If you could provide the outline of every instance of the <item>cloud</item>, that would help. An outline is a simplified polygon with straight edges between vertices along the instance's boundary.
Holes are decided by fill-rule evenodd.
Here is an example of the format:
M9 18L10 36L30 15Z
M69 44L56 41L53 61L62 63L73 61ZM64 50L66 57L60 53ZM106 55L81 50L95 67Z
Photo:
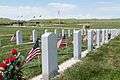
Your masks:
M100 5L96 7L97 10L107 12L120 12L120 5L114 4L110 4L106 5Z
M96 17L99 18L109 18L107 19L112 18L119 18L120 11L120 7L119 3L117 3L113 1L114 2L110 1L112 2L106 1L104 2L97 2L97 3L94 7L93 13L92 10L90 13Z
M77 6L72 4L60 3L48 3L48 5L53 7L56 8L64 8L69 9L73 9L77 8Z
M32 19L35 15L37 19L38 18L41 18L38 16L42 15L42 18L46 18L53 15L49 14L50 12L51 11L47 8L49 7L43 6L38 6L40 7L33 6L35 7L29 6L0 6L0 17L4 17L14 19ZM24 16L22 18L19 16Z
M50 10L56 11L56 12L60 10L61 12L62 13L67 15L72 14L74 13L72 12L76 13L74 12L78 10L78 6L73 4L59 3L48 3L48 5L51 9Z
M22 17L25 18L25 19L29 17L31 18L36 15L38 16L38 14L39 16L42 11L44 14L44 10L40 7L36 7L24 6L0 6L0 17L5 17L15 19L20 19L20 16L24 16ZM40 11L39 12L39 10L40 10ZM18 18L18 16L19 16L19 17Z
M120 11L120 7L119 3L116 3L112 1L99 1L101 2L96 2L97 4L96 8L98 11L109 12L113 12L114 11L115 12Z
M41 6L0 6L0 17L4 17L14 19L30 19L34 17L32 16L36 16L36 18L41 18L38 16L42 15L41 19L42 18L54 18L58 17L57 14L58 14L58 10L61 10L61 18L63 18L68 15L73 15L74 13L74 16L76 12L75 11L77 8L77 6L72 4L67 4L63 3L65 4L59 3L48 3L47 5ZM18 18L21 16L23 16L22 18Z
M120 6L105 6L97 8L101 11L108 12L113 12L120 11Z
M100 1L95 3L99 4L112 4L114 2L106 1Z
M47 18L59 18L57 17L62 18L82 18L80 19L87 18L103 18L116 17L118 16L119 18L120 10L120 5L118 3L114 4L111 4L111 2L98 2L98 4L91 7L90 7L86 5L88 7L83 7L80 5L73 4L63 3L49 3L45 5L37 6L0 6L0 17L4 17L14 19L23 19L27 20L28 19L33 19L33 16L36 16L36 19ZM58 12L60 9L60 16L58 16ZM38 17L41 15L42 15L42 17ZM24 16L21 18L20 17L20 16Z

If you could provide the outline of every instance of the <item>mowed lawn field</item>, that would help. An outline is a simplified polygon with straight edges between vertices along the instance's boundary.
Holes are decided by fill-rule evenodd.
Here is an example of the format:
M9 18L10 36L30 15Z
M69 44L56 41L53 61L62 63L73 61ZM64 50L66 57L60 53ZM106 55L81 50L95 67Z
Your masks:
M11 42L10 39L13 34L16 34L14 33L18 30L22 31L23 37L23 43L31 42L30 37L31 33L32 35L32 30L35 30L33 29L37 30L38 34L38 37L41 38L41 36L44 32L44 29L38 28L19 28L21 27L17 28L12 28L0 27L0 62L2 62L5 58L10 57L6 54L8 54L10 50L14 48L18 50L24 58L26 57L28 52L30 51L34 44L26 44L16 45L16 43L15 42ZM41 74L42 71L40 70L42 70L41 65L42 67L41 60L41 55L39 55L39 58L35 57L37 58L33 59L30 63L26 64L25 65L23 69L22 68L23 75L27 80L37 75ZM65 61L69 59L73 56L72 52L73 52L72 38L73 37L69 38L69 40L67 48L62 49L58 49L58 62L59 64L64 62ZM53 30L50 29L48 30L53 32Z
M82 59L82 62L78 63L65 71L64 73L60 75L60 77L54 79L57 80L120 80L120 36L111 41L107 44L104 44L103 46L96 50L89 53L86 57Z
M15 42L10 42L10 39L13 34L16 34L14 33L18 30L21 30L23 33L23 41L24 43L29 42L30 42L30 35L32 34L32 30L34 29L38 31L38 35L39 39L40 37L44 32L44 29L42 29L38 27L34 28L30 27L21 28L21 27L10 28L0 27L0 39L1 43L0 52L0 62L7 57L9 57L5 54L8 53L12 48L16 48L21 54L22 55L25 57L28 52L29 52L33 45L34 44L28 44L16 45ZM93 58L101 60L103 59L101 57L105 55L99 53L98 55L97 51L95 55L94 53L96 52L91 52L90 55L89 53L85 59L83 59L83 63L79 63L74 67L73 67L74 68L69 70L67 70L72 72L67 72L66 70L65 75L61 75L60 80L69 80L67 79L74 80L89 80L89 76L97 76L93 74L95 73L96 75L97 71L96 74L93 70L93 73L90 69L89 71L89 67L91 69L100 68L98 67L101 62L102 64L102 60L100 63L96 62L92 65L92 63L91 62L95 62L91 59ZM26 64L24 68L22 70L24 76L27 80L37 75L41 74L42 70L41 72L41 65L42 67L41 60L41 54L39 59L37 58L33 60L28 64ZM72 37L68 40L70 41L68 47L63 49L58 49L58 62L59 64L64 62L65 61L69 59L73 56L73 46L71 42L73 37ZM108 26L108 23L104 23L107 25L103 26L105 24L100 23L98 24L94 22L91 27L92 28L119 28L118 23L115 23L113 27L113 24L112 26ZM87 70L88 72L82 73L82 72L80 73L78 72L74 73L75 71L71 71L71 70L75 70L74 69L75 68L75 69L77 71L82 70L83 72L86 71ZM108 46L106 45L104 45L103 48L100 49L100 51L104 53L105 54L104 47ZM80 75L83 76L83 79L77 76L78 75L74 76L73 74L82 74ZM77 67L77 65L78 65L82 66L83 64L83 67L79 69L80 68L76 68ZM82 49L85 50L86 48L86 42ZM47 31L52 31L52 33L54 29L50 29ZM85 67L88 63L89 66L86 69ZM61 32L61 30L58 30L58 32ZM104 60L103 63L104 63L103 66L105 65ZM90 79L93 80L98 80L96 79ZM90 66L89 64L91 63L91 64ZM107 65L109 66L108 68L111 66ZM111 23L112 24L115 22ZM112 42L111 45L112 47ZM86 70L83 69L85 68ZM107 79L102 79L105 80ZM82 28L81 26L80 28ZM117 42L116 44L118 44ZM99 49L97 50L99 51ZM90 62L88 61L92 61ZM85 75L86 74L88 75ZM68 76L70 77L67 77ZM75 78L72 78L73 77Z

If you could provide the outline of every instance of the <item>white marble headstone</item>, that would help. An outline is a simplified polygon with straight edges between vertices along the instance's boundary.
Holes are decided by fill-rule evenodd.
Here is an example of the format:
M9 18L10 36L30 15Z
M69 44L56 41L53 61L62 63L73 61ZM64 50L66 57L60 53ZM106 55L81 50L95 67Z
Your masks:
M92 51L93 49L93 31L92 30L88 30L88 35L87 33L88 39L88 51Z
M78 59L81 58L81 52L82 42L81 31L79 30L74 30L73 41L74 50L73 51L74 59Z
M32 36L33 40L32 38L33 42L34 43L35 43L37 39L37 32L38 31L34 30L32 32Z
M16 30L16 44L18 45L22 44L23 41L22 32L18 30L17 32Z
M57 61L58 63L57 58L57 42L56 35L53 33L49 33L51 32L47 33L49 32L45 33L41 36L42 46L42 72L43 80L49 80L50 77L54 77L58 72L58 65Z

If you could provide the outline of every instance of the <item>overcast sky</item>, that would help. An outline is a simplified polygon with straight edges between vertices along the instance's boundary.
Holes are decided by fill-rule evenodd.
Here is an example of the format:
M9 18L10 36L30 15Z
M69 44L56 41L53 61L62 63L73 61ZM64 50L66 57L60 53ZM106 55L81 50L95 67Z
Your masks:
M35 15L35 18L39 18L37 19L44 18L59 18L57 17L64 18L79 18L81 19L86 18L84 19L89 18L120 18L120 0L0 0L0 17L2 17L14 19L32 19ZM58 16L58 12L59 10L59 14ZM21 17L22 16L24 17Z

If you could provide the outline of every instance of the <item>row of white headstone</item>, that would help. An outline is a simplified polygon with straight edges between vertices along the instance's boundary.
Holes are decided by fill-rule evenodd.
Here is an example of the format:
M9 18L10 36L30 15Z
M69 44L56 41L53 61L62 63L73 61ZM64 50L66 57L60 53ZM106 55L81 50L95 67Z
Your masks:
M16 33L16 44L19 45L23 43L23 39L22 32L19 30L17 30ZM37 39L38 35L37 37L37 32L38 31L34 30L32 32L32 42L35 43ZM62 29L62 35L60 36L64 36L65 35L65 31L66 30ZM68 34L67 32L69 38L71 35L71 30L68 30ZM54 29L54 33L57 34L57 29ZM44 31L45 33L49 31L47 30L46 28Z
M17 30L16 33L16 44L19 45L23 43L23 39L22 32L19 30ZM33 43L35 43L37 39L37 34L36 30L33 30L32 33L32 37Z
M42 76L43 80L48 80L51 78L49 77L54 77L57 73L58 75L58 65L57 61L58 63L57 58L57 46L56 48L57 42L57 38L55 33L49 32L44 33L41 37L41 41L42 45L41 44L42 54ZM110 40L114 38L120 34L120 29L96 29L95 32L96 30L97 37L96 41L97 45L97 48L104 44L104 43L108 43ZM81 30L74 30L73 35L73 58L76 59L80 59L82 55L81 53L82 41ZM88 51L92 51L93 49L93 31L95 30L91 29L88 29L90 30L87 30L88 46ZM111 37L108 41L108 33L112 34L111 35ZM100 41L100 40L100 35L102 39L102 41ZM102 34L99 32L102 31Z

